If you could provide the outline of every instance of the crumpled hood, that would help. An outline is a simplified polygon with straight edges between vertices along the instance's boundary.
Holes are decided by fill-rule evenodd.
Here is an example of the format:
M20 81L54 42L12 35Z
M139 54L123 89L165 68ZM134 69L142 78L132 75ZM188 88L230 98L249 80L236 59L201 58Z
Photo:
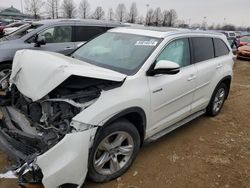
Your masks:
M72 75L93 78L115 81L122 82L126 77L126 75L107 69L92 65L82 61L65 56L61 54L51 52L28 50L21 50L17 51L13 61L12 69L12 73L10 77L10 82L16 85L19 91L24 95L34 101L38 100L45 96L69 77Z

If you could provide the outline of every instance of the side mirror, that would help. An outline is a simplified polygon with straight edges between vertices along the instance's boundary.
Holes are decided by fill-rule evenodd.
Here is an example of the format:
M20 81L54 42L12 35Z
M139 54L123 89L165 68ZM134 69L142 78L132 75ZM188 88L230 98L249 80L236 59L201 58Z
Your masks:
M160 74L172 74L170 75L176 74L180 71L180 67L179 64L176 63L171 61L165 60L162 60L158 61L155 65L154 69L153 69L148 72L148 75L152 76Z
M40 47L41 45L45 45L46 44L46 40L44 36L36 35L35 40L35 47Z

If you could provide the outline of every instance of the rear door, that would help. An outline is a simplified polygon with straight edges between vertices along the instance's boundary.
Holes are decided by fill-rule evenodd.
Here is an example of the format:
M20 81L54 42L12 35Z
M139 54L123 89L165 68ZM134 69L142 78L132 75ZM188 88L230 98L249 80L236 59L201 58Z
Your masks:
M73 27L73 31L74 35L73 40L75 43L76 48L79 47L86 42L95 37L105 32L106 32L107 28L106 26L89 26L77 25Z
M206 108L210 100L212 93L220 78L223 73L223 65L224 65L223 61L227 61L227 56L223 55L230 53L227 47L223 41L219 39L214 39L210 37L193 37L191 39L193 59L193 63L195 64L198 74L197 73L196 86L192 107L192 113Z
M36 47L37 50L42 50L56 52L61 53L67 55L74 51L75 47L75 45L73 41L72 42L73 36L73 30L71 25L66 25L62 26L56 26L50 27L42 31L39 35L45 37L46 43L45 45L41 45L40 47Z

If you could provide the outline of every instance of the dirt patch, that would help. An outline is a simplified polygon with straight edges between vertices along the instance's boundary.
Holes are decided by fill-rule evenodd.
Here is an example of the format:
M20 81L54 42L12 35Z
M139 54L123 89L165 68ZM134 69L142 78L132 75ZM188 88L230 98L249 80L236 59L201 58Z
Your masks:
M145 146L141 150L135 162L129 170L121 177L116 180L106 183L100 184L88 182L82 187L93 188L115 188L158 187L204 187L215 187L250 188L250 94L250 62L242 61L238 61L235 65L234 71L235 75L230 95L223 108L219 116L212 118L203 116L195 120L167 135L155 142ZM0 151L0 168L3 169L8 162L6 156ZM6 187L6 181L0 180L0 187Z

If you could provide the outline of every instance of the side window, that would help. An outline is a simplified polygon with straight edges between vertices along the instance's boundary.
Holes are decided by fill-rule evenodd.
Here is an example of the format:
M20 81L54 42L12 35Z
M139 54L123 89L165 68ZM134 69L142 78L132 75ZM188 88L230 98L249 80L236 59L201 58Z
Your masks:
M39 34L39 36L44 36L46 40L46 43L58 43L71 42L72 36L72 27L70 26L57 26L48 29Z
M75 27L76 31L75 38L75 42L87 41L100 34L104 33L106 31L106 27L94 26L77 26Z
M194 37L196 38L191 38L192 42L193 52L194 59L194 63L195 63L207 60L214 58L214 51L213 42L212 38L200 37Z
M226 44L220 39L214 38L213 41L214 39L215 54L216 57L223 56L223 55L227 55L229 52L229 50Z
M157 59L156 63L161 60L168 60L177 63L182 67L186 66L190 64L190 54L189 43L188 39L180 39L176 40L167 45L167 46L162 52Z

